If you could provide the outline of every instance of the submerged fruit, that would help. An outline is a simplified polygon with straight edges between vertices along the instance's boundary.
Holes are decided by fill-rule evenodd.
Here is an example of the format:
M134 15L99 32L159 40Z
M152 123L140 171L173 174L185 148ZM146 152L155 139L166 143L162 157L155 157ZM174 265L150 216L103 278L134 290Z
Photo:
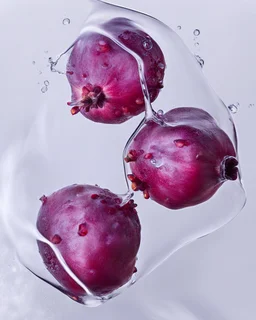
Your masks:
M111 40L108 37L96 32L85 32L77 40L72 50L67 66L67 77L72 90L72 102L67 103L72 106L71 112L73 115L80 112L87 118L96 122L119 124L143 112L145 108L144 99L140 81L137 61L133 56ZM163 86L163 82L165 67L165 62L163 54L157 43L147 34L134 24L131 20L124 18L115 18L101 25L102 30L110 34L122 44L139 56L142 60L144 68L144 73L150 97L151 103L155 100Z
M238 172L236 154L233 144L225 132L219 128L216 122L206 111L197 108L181 107L172 110L166 113L163 119L167 125L162 126L152 121L147 123L137 135L128 149L128 153L125 161L130 163L132 174L127 176L132 183L133 191L142 190L146 199L150 198L160 204L171 209L179 209L199 204L211 198L222 184L227 180L236 180Z
M135 209L136 205L132 199L126 205L121 206L121 198L107 190L96 186L84 185L73 185L64 188L47 197L41 197L42 204L37 221L37 227L40 233L57 247L69 268L90 291L97 295L101 295L109 293L123 285L130 279L135 269L136 256L140 245L140 222ZM75 296L85 295L84 291L70 276L64 269L53 251L48 244L38 241L39 251L48 270L70 295Z

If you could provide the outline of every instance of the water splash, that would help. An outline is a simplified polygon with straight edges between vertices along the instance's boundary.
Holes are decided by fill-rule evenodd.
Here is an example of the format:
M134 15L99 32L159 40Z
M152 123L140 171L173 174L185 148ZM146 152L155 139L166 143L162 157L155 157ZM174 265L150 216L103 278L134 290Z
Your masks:
M123 160L130 145L142 128L152 121L160 125L166 125L162 119L167 111L178 106L196 106L202 108L211 114L219 125L230 137L236 146L236 136L231 116L227 109L206 82L197 61L174 31L159 21L148 16L129 10L98 1L94 3L92 13L88 18L81 33L93 31L106 36L136 59L138 66L139 77L144 98L145 106L145 117L130 136L123 151ZM38 118L29 135L25 137L16 154L8 151L12 161L6 157L10 170L2 163L3 190L1 190L1 200L5 213L5 222L24 265L32 272L45 281L68 294L48 273L40 258L36 248L36 239L45 242L55 250L55 246L41 236L35 229L33 223L28 224L30 230L20 228L21 223L11 223L16 220L18 213L24 221L35 222L35 213L39 210L38 196L68 183L78 177L86 180L92 168L85 161L89 161L88 150L83 154L85 140L89 140L93 136L92 132L97 132L96 126L88 122L86 126L82 119L65 121L68 117L68 111L61 105L63 101L55 97L48 101L48 108L41 108L47 115L38 114ZM173 253L187 244L216 230L230 221L240 212L245 202L244 193L240 182L225 185L216 196L207 203L185 210L180 214L166 209L149 200L147 201L132 192L126 178L127 192L123 197L124 203L134 197L139 204L140 210L140 217L143 228L143 237L137 267L138 271L126 285L109 295L99 297L93 296L86 286L72 272L58 251L54 251L68 274L80 285L86 290L87 296L70 298L90 306L96 306L114 297L142 277L148 274L160 265ZM145 75L143 62L140 57L126 47L116 38L101 27L101 23L115 17L126 17L134 21L157 41L164 53L167 62L166 85L163 89L157 101L151 106ZM50 70L58 75L66 74L66 70L61 67L61 62L66 62L73 44L55 59L49 58ZM101 149L104 144L104 138L112 128L101 128L100 147L95 142L97 135L95 135L93 143ZM57 92L58 96L67 95L67 87L63 91L55 87L51 80L51 92ZM147 40L143 45L146 54L151 47L151 42ZM109 157L111 152L99 155L103 158L102 167ZM58 132L68 132L64 139L57 139ZM162 165L157 158L153 158L151 163L155 166ZM129 167L124 163L125 178L129 172ZM80 134L74 135L81 121ZM159 230L157 237L152 237L152 231ZM31 176L37 176L38 182L31 180ZM16 243L17 233L21 241ZM81 137L88 137L81 143ZM79 145L76 149L72 149L75 145ZM81 158L83 164L78 165ZM61 84L64 77L60 77ZM55 108L49 108L54 104Z

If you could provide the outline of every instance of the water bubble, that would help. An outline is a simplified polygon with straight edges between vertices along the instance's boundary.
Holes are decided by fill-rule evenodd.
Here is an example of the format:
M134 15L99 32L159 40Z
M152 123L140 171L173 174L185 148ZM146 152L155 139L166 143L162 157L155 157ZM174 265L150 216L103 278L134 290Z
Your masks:
M32 64L35 65L36 63L36 61L32 61Z
M204 59L202 59L199 55L195 55L195 57L200 66L203 67L205 62Z
M155 166L156 164L156 159L152 158L154 159L151 159L151 163Z
M43 86L41 89L42 94L43 93L46 93L48 89L48 86Z
M194 45L194 46L198 47L199 46L199 42L195 42Z
M164 111L160 109L160 110L157 111L157 115L159 116L163 116L164 112Z
M144 41L143 44L144 49L148 51L152 49L153 45L152 41L150 40L152 39L148 39Z
M65 20L64 18L62 22L63 24L64 25L69 25L71 21L69 18L65 18Z
M178 25L177 28L179 30L183 29L182 28L181 25Z
M153 157L150 161L154 167L155 166L156 168L160 168L163 164L162 161L158 161L154 158Z
M49 86L49 81L47 80L44 81L45 86Z
M158 63L158 67L163 70L165 67L166 66L162 63Z
M234 104L232 104L228 106L228 109L234 114L236 114L238 110L238 107L241 105L238 103Z
M200 30L199 29L195 29L193 33L195 36L199 36L200 34Z

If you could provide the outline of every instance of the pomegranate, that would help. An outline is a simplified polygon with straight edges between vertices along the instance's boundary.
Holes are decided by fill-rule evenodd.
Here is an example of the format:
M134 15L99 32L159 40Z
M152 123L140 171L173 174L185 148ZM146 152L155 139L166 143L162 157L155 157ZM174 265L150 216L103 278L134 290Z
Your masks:
M102 189L98 186L82 185L71 185L56 192L49 196L45 196L41 198L42 203L37 220L37 228L44 237L56 245L69 268L86 286L90 291L97 295L103 295L109 293L125 284L136 270L135 266L136 258L140 243L140 222L135 208L136 204L131 200L125 205L121 206L121 198L106 189ZM71 277L64 269L51 248L48 244L38 241L39 251L48 270L72 297L85 295L84 291Z
M72 101L67 104L72 106L71 112L73 115L79 112L88 119L97 122L113 124L118 124L126 121L132 117L137 115L144 111L145 107L138 69L138 64L135 58L108 37L96 32L86 32L78 38L73 48L67 64L67 78L70 84L72 92ZM156 99L163 84L165 65L164 55L156 42L147 34L136 26L132 21L125 18L115 18L101 25L102 29L140 57L144 66L144 73L151 101L152 102Z
M150 198L160 204L171 209L179 209L199 204L211 198L222 184L227 180L236 180L238 173L236 154L233 144L226 133L220 128L212 117L205 111L201 109L188 107L180 107L172 110L166 113L163 118L164 122L169 125L162 126L153 121L149 121L136 136L128 149L128 153L125 160L130 163L132 174L127 175L132 184L132 189L135 191L139 190L143 192L146 199Z

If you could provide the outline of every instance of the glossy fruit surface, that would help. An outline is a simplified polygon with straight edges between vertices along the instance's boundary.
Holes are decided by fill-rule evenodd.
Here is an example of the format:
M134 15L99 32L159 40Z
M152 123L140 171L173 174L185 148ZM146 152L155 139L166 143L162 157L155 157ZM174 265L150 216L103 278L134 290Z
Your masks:
M137 135L128 150L128 154L125 160L130 163L132 173L128 177L132 183L133 191L142 190L146 199L150 198L160 204L171 209L179 209L199 204L211 198L222 184L227 180L236 180L238 172L236 154L233 144L225 132L219 128L216 122L206 111L197 108L181 107L172 110L166 113L163 119L166 124L162 126L152 121L148 122Z
M121 123L139 114L145 110L144 97L142 92L138 68L138 63L134 57L109 38L99 33L93 32L85 32L77 40L72 50L67 66L67 77L72 90L72 101L68 104L72 106L71 114L81 113L87 118L93 121L97 122L114 124ZM165 67L165 62L163 54L157 43L147 34L136 26L132 21L125 18L115 18L106 23L101 26L104 31L110 34L123 45L140 57L144 67L144 74L150 97L151 103L155 100L163 86L163 82Z
M48 197L44 196L41 199L42 203L37 222L37 228L44 237L56 245L69 268L90 291L97 295L107 294L128 282L135 270L136 257L140 244L140 222L135 209L136 205L132 199L125 206L120 206L121 198L109 191L96 186L84 185L72 185L59 190ZM85 295L84 291L70 276L64 269L49 245L38 241L39 251L48 270L63 287L72 295Z

